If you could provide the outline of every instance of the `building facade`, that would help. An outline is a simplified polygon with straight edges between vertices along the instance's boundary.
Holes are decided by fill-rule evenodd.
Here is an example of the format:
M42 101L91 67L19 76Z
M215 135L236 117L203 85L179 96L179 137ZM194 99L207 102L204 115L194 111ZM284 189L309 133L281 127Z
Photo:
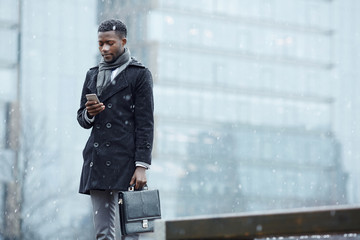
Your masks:
M0 170L0 239L90 239L87 235L92 233L92 226L90 214L91 208L88 198L83 198L77 193L82 163L81 150L86 140L87 132L82 132L76 121L76 111L80 103L81 90L87 69L96 64L97 41L96 28L96 1L38 1L30 0L8 1L0 0L0 42L2 49L0 60L0 158L2 166ZM21 197L14 200L12 183L17 182Z
M334 132L333 126L334 116L334 32L332 18L333 1L269 1L265 0L247 1L226 0L202 1L109 1L99 1L99 21L110 17L123 19L129 28L128 45L133 55L145 63L154 74L156 130L156 140L150 182L162 190L163 206L167 217L312 206L340 204L346 203L346 174L342 168L341 145Z
M20 216L17 212L19 201L19 186L16 182L17 176L16 168L13 167L18 165L19 146L18 141L19 133L18 129L19 119L19 96L20 74L20 61L19 50L20 28L19 6L18 1L11 1L11 4L4 1L0 1L0 34L1 38L0 43L3 48L0 58L0 84L1 86L0 95L0 160L2 166L0 172L0 238L12 236L19 236L20 230Z

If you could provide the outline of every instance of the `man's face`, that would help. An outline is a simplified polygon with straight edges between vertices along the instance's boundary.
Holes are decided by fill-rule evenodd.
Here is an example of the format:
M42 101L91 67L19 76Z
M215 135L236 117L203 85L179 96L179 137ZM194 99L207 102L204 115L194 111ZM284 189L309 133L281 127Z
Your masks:
M104 32L98 32L98 36L99 50L104 59L105 62L110 63L114 62L124 51L124 47L126 43L126 38L122 38L122 39L117 35L115 31L108 31Z

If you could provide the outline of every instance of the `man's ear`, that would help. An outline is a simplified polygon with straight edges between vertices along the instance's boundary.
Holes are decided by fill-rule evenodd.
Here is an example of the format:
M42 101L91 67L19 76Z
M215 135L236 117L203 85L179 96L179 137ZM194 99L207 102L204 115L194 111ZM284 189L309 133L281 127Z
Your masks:
M121 41L123 46L125 46L127 42L127 39L126 38L122 38Z

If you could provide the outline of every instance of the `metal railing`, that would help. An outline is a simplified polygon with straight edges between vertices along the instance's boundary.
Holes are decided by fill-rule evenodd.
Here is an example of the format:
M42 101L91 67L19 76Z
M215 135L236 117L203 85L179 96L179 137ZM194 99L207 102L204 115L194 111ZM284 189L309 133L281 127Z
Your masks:
M360 233L360 206L339 206L335 207L309 208L256 213L232 214L186 218L180 219L155 221L155 232L151 234L151 238L159 240L173 240L196 239L248 239L272 237L300 236L309 235L330 235L352 233Z

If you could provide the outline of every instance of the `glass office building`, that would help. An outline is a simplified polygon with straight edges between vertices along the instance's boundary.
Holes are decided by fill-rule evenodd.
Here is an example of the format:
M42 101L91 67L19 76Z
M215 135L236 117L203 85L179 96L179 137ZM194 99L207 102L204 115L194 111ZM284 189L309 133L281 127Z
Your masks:
M87 70L96 64L97 42L96 27L96 1L81 0L51 1L23 1L22 80L22 104L24 109L23 113L24 141L22 145L24 154L30 158L28 182L33 183L27 185L27 200L24 206L24 216L29 228L47 239L51 239L54 231L59 239L73 239L80 238L81 234L86 238L87 229L92 227L91 220L87 216L91 208L87 198L78 194L78 190L82 161L81 152L89 132L81 129L76 120L76 112L79 106L81 91ZM88 219L89 223L84 224L83 219ZM67 227L68 231L58 231ZM26 148L30 149L26 153ZM47 224L38 224L43 222Z
M85 239L90 239L82 232L89 227L91 235L91 218L87 216L91 208L87 198L82 198L77 192L82 162L81 151L86 140L87 131L82 133L76 122L76 111L79 105L81 90L87 69L96 64L96 2L87 0L73 1L12 1L0 0L0 44L2 48L0 59L0 145L0 239L10 231L19 231L6 226L6 218L15 214L7 212L6 204L10 204L21 219L21 229L22 239L84 239L78 234L83 234ZM21 123L21 127L16 130L21 142L19 150L9 145L13 132L11 125L15 108L13 104L21 101L21 115L16 117ZM19 208L10 201L12 192L6 191L6 184L15 180L23 186L23 198ZM13 174L17 170L19 174L16 180ZM7 236L12 240L15 236ZM23 183L21 179L26 175ZM90 224L84 221L88 219Z
M0 173L0 210L1 214L0 221L0 240L5 231L10 232L11 230L4 229L7 223L3 217L5 210L9 207L9 203L5 201L6 197L6 190L8 187L8 183L13 181L13 172L12 167L16 157L17 146L13 145L14 128L11 126L14 122L11 115L13 107L18 99L18 95L17 91L19 78L18 77L19 62L18 55L19 18L17 1L12 1L8 3L4 1L0 1L0 44L2 48L0 59L0 141L0 160L1 164Z
M112 17L123 19L128 26L128 45L133 55L149 67L154 77L156 136L150 182L161 190L164 215L170 217L204 214L340 204L346 203L346 175L341 164L341 146L333 130L334 94L334 35L332 17L332 1L268 1L264 0L248 1L225 0L203 1L111 1L99 1L99 21Z

